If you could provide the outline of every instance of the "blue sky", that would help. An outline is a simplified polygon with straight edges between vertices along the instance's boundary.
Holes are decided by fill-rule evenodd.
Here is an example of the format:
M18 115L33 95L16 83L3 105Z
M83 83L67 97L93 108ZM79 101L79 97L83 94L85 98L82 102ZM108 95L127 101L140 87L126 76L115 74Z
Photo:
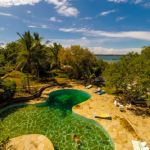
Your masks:
M55 42L62 44L65 48L71 45L80 45L84 47L88 47L90 50L96 54L126 54L127 52L134 51L141 52L141 47L150 45L150 0L0 0L0 43L4 43L4 45L10 42L15 41L19 38L16 32L18 32L22 34L26 31L37 32L47 40L51 40L51 44Z

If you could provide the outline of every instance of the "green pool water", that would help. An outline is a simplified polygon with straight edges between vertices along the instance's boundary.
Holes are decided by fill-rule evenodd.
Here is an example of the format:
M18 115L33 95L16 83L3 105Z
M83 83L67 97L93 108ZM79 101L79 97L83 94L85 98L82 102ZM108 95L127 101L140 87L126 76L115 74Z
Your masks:
M50 93L48 100L44 104L28 105L22 104L12 106L5 109L0 112L1 123L0 124L0 141L6 139L8 136L12 138L23 135L32 134L41 134L45 136L50 139L54 146L55 150L73 150L77 149L86 150L114 150L114 144L108 133L104 129L102 126L93 120L88 119L78 115L72 112L72 107L75 105L87 100L91 97L88 93L82 91L66 89L67 90L60 90ZM73 134L77 134L77 137L83 141L83 145L81 147L75 148L75 141L71 138ZM94 118L94 113L93 116Z

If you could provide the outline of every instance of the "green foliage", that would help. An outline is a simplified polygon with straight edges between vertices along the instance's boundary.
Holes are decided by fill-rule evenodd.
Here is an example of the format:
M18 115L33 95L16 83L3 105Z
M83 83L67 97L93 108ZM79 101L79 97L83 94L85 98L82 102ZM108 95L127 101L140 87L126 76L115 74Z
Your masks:
M100 69L96 72L96 76L98 76L98 75L103 73L104 70L105 72L105 68L109 65L108 62L104 62L104 61L100 59L98 60L97 61L97 65L99 68Z
M53 43L53 46L50 47L51 55L52 53L51 62L51 67L57 68L56 69L60 67L60 62L59 61L58 54L60 50L62 47L63 46L59 44L59 46L57 43Z
M3 54L0 54L0 66L4 66L7 62Z
M83 76L88 76L89 78L91 77L93 73L90 72L92 67L94 66L96 62L96 57L87 49L89 48L83 48L78 45L74 45L69 48L65 49L62 48L59 53L59 59L61 63L61 66L65 66L65 69L67 73L70 78L74 78L79 79Z
M58 74L58 77L63 78L68 78L70 77L66 74Z
M8 97L13 97L16 91L16 86L17 86L15 81L13 80L3 80L1 86L1 87L4 91L4 95Z
M14 70L14 68L10 66L11 67L4 66L2 67L0 67L0 72L1 74L5 74Z
M21 50L21 49L20 45L16 42L12 42L7 44L5 49L4 50L4 56L6 60L7 60L10 55L16 53L20 52Z
M110 64L106 69L103 74L104 75L107 87L112 88L112 87L116 88L116 89L117 94L119 90L122 90L123 92L127 97L129 101L133 100L134 99L140 98L147 93L150 86L150 60L143 54L139 55L138 53L135 53L131 52L133 53L128 53L127 56L123 56L121 57L121 61L116 63ZM147 51L145 48L145 52Z
M45 44L47 44L50 42L48 41L44 44L41 44L41 40L45 38L41 37L40 38L38 33L34 33L32 37L32 33L31 35L30 31L28 31L21 35L22 34L17 33L20 37L21 38L17 40L17 44L19 47L20 52L16 51L13 51L15 52L10 55L9 54L9 59L12 64L15 60L16 64L16 70L21 70L19 71L27 72L28 88L29 94L30 92L29 74L30 73L35 74L38 81L39 83L40 70L42 70L43 71L46 64L45 65L45 60L47 59L45 47Z
M21 81L21 83L22 89L26 89L27 85L27 81L26 78L22 78Z
M150 95L148 95L147 101L150 103Z

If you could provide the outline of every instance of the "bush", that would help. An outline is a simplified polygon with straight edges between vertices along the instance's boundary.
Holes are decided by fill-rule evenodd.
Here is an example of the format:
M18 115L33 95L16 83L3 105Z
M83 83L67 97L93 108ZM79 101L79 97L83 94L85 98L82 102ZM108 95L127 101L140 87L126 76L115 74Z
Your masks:
M59 74L58 77L63 78L68 78L70 77L66 74Z
M2 83L1 87L4 91L4 95L7 97L11 97L11 99L14 95L16 91L16 86L17 86L15 81L13 80L4 80Z
M3 74L9 73L9 72L13 71L13 70L12 66L11 68L4 67L0 67L0 73Z

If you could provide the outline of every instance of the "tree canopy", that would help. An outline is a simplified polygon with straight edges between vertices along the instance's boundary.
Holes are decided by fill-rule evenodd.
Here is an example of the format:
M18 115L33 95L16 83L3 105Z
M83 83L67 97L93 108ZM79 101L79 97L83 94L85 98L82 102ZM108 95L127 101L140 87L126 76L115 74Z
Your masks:
M91 72L92 67L96 66L97 59L96 58L88 49L89 48L83 48L78 45L75 45L65 49L63 48L61 49L59 53L59 58L62 66L66 66L66 69L70 77L75 77L73 78L79 79L84 76L88 76L88 78L91 74L90 70Z
M120 61L116 63L110 64L106 69L103 74L105 78L106 82L106 85L109 87L115 87L117 92L120 90L122 90L125 95L127 96L129 101L131 101L135 99L140 98L144 95L146 95L149 90L150 84L150 59L146 56L149 56L145 54L148 54L148 50L146 47L142 52L142 54L141 55L137 53L128 53L127 56L122 56Z

